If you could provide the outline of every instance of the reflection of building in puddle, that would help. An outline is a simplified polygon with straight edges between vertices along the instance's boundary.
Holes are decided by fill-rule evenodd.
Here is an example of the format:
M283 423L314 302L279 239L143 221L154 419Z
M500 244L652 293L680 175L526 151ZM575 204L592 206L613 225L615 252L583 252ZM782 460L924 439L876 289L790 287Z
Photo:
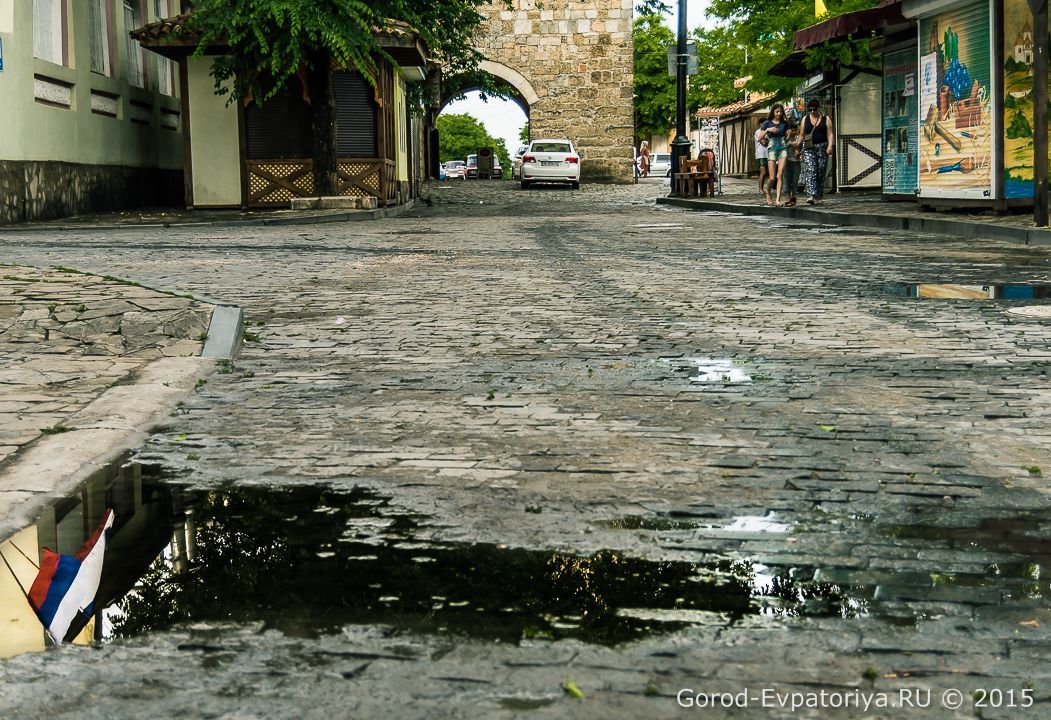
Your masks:
M26 595L36 576L45 546L61 554L74 555L94 530L107 507L114 510L116 519L107 549L95 608L104 608L129 590L142 572L171 538L172 497L163 485L143 478L142 465L119 462L98 471L82 485L79 491L46 509L35 524L19 532L0 545L0 624L5 630L0 636L0 657L8 657L24 652L44 649L46 643L44 629L29 604ZM99 611L84 626L70 630L77 634L73 642L83 644L107 635L106 611ZM182 540L181 551L184 555L190 550Z
M994 300L1030 300L1051 298L1051 285L1039 284L1010 283L981 285L974 285L947 283L903 283L884 286L884 292L904 298L935 299Z
M691 359L690 363L697 366L698 374L689 378L692 383L750 383L752 379L743 367L735 365L732 359L719 359L702 357Z

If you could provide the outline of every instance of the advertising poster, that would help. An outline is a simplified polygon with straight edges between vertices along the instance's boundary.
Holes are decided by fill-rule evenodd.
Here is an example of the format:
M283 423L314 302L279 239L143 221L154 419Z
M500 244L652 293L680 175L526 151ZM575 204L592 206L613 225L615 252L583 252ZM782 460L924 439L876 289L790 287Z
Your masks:
M701 118L699 125L699 145L698 150L709 149L713 150L715 154L717 164L719 156L719 140L720 130L718 117Z
M916 93L917 59L915 48L884 54L883 87L883 171L882 188L884 193L913 195L917 187L918 163L918 97Z
M919 113L919 188L921 196L988 199L993 195L992 173L993 121L991 98L990 35L989 3L984 0L920 20L921 83Z
M1033 40L1032 19L1027 0L1004 0L1004 71L1003 80L1004 124L1004 193L1006 198L1033 198L1033 164L1034 154L1032 89L1033 85Z

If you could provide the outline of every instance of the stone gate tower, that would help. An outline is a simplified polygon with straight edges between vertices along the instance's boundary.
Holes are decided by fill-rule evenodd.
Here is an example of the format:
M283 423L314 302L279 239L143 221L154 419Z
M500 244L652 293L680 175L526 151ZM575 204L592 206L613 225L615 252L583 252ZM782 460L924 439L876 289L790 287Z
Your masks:
M488 59L481 68L515 88L528 109L532 137L568 137L584 152L583 179L592 181L629 182L634 178L631 164L634 123L632 87L633 60L632 43L632 0L512 0L513 10L503 2L498 0L480 9L488 18L479 35L479 48Z

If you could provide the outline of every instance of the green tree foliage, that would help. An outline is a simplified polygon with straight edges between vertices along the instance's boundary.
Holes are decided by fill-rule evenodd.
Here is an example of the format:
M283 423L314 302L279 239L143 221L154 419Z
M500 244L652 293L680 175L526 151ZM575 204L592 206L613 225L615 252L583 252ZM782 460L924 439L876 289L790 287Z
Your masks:
M230 50L217 58L212 71L218 94L230 93L233 100L264 102L289 83L300 83L310 101L313 117L315 190L324 195L334 192L336 174L335 117L331 78L331 65L356 70L372 80L378 57L387 57L374 34L375 29L399 29L407 25L420 33L430 48L432 60L441 62L450 76L474 72L480 59L471 39L483 20L477 9L485 0L369 0L195 0L189 24L198 39L197 56L201 56L209 46L226 43Z
M530 123L527 121L520 131L518 138L520 142L524 144L529 142L530 138Z
M510 157L504 139L492 137L477 119L467 114L441 114L436 123L439 136L439 157L442 162L453 160L464 160L468 154L476 154L480 147L492 145L504 171L509 176L511 165Z
M744 75L746 55L744 47L736 41L733 30L725 26L718 26L711 29L700 28L694 32L693 36L698 45L698 74L689 79L702 106L719 107L743 99L743 90L734 87L734 81Z
M666 134L675 124L676 101L675 78L668 74L667 48L674 46L676 41L674 33L666 26L663 16L649 14L635 18L633 37L634 67L633 90L636 114L636 132L641 136ZM688 95L688 112L694 112L702 103L703 94L696 79L691 76Z
M714 30L697 30L696 35L701 40L702 74L706 66L711 69L702 84L704 104L716 106L726 103L726 97L740 97L740 91L733 90L733 78L751 76L746 86L749 90L787 92L799 84L799 78L783 78L769 74L770 67L792 52L793 33L819 21L814 15L814 0L789 0L777 4L758 0L712 0L707 13L719 21ZM844 43L828 43L807 52L806 64L813 69L828 69L838 64L868 64L872 58L866 37L858 37ZM876 6L879 0L830 0L827 4L830 13L826 17Z

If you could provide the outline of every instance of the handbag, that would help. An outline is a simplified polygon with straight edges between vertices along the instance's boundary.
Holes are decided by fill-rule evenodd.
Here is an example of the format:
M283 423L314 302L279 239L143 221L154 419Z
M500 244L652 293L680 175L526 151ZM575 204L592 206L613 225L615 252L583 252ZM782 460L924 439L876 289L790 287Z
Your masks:
M814 150L813 136L813 132L803 135L802 148L805 150Z

